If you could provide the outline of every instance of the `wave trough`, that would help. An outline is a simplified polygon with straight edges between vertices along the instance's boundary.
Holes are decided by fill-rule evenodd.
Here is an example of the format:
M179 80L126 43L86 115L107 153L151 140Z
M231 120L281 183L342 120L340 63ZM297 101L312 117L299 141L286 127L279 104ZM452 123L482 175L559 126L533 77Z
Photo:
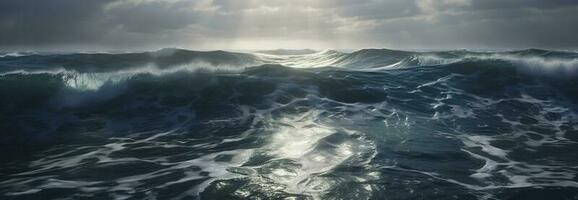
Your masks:
M504 52L443 51L417 52L382 49L369 49L348 53L330 50L299 55L295 52L271 54L267 52L239 53L221 51L201 52L176 49L165 49L152 52L113 54L55 54L13 53L0 56L0 160L0 196L8 199L364 199L574 199L578 194L578 161L574 153L578 148L578 54L534 49Z

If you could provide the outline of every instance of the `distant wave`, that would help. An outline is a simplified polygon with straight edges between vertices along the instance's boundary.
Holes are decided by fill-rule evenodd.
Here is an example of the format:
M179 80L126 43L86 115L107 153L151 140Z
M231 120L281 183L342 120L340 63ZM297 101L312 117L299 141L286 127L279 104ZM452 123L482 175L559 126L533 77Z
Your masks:
M317 51L309 49L302 49L298 50L292 49L278 49L274 50L266 50L254 51L257 53L267 54L274 55L299 55L312 54L317 52Z
M578 147L578 72L578 54L534 49L502 52L446 51L418 52L383 49L368 49L347 53L331 50L299 55L276 55L261 53L239 53L223 51L192 51L180 49L164 49L150 52L124 53L23 54L0 57L0 162L0 198L13 199L55 198L152 199L190 198L213 199L383 199L435 199L443 196L461 199L505 199L522 194L537 192L560 199L575 197L578 192L576 151Z
M449 64L458 62L489 61L502 61L511 63L515 65L531 67L535 70L542 68L555 71L560 70L566 72L573 71L578 64L578 54L570 52L562 52L533 49L518 51L495 52L449 51L425 52L417 52L382 49L366 49L349 53L345 53L333 50L328 50L317 52L307 50L305 55L265 54L261 51L257 54L228 52L224 51L211 51L205 52L180 49L162 49L157 51L140 53L124 53L120 54L104 53L54 54L10 53L0 57L0 71L5 72L12 70L36 70L59 69L75 70L83 72L115 71L122 69L146 67L154 66L161 69L203 63L213 66L224 66L247 67L265 64L279 64L291 67L307 68L320 67L338 67L352 69L364 69L394 67L411 67Z
M214 51L206 52L177 49L163 49L158 51L138 53L124 53L120 54L104 53L57 54L38 54L19 56L14 57L10 56L0 58L0 71L7 72L14 70L36 70L59 69L74 70L82 72L98 72L113 71L150 66L162 69L176 67L193 63L206 63L213 66L248 66L255 65L257 61L255 56L250 54L226 52L224 51Z

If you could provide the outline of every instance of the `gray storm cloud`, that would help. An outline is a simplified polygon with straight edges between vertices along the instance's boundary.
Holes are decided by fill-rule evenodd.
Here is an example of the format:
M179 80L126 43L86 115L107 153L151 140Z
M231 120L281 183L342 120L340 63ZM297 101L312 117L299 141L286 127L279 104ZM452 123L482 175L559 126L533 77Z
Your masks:
M578 1L572 0L400 0L188 0L1 0L0 5L0 46L1 50L20 49L139 49L143 48L180 47L196 49L259 49L282 48L357 48L374 47L435 49L440 48L537 48L578 49Z

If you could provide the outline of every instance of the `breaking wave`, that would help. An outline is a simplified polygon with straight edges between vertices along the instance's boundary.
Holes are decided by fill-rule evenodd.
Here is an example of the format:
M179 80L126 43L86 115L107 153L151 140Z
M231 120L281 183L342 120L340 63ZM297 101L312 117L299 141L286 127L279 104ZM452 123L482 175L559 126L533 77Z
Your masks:
M571 199L578 195L578 161L574 153L578 148L578 120L577 53L534 50L499 52L447 51L437 52L416 52L379 49L370 49L347 53L330 50L300 55L256 53L237 53L221 51L201 52L176 49L164 49L152 52L115 54L42 54L0 56L0 125L1 135L0 194L6 199L68 199L91 198L114 199L283 199L540 199L544 198Z

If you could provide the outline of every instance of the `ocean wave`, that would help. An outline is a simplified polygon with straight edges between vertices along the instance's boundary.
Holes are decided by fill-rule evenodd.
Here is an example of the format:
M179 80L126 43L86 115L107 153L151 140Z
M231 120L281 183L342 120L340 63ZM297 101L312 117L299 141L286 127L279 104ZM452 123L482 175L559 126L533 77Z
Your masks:
M38 55L0 58L0 143L1 157L0 198L82 198L88 196L107 199L169 199L173 198L230 199L260 198L265 199L299 198L322 199L409 199L451 197L458 199L507 198L530 191L540 191L561 199L576 194L578 186L575 150L578 146L578 92L575 79L576 56L571 53L534 50L503 52L472 52L468 51L416 52L385 50L365 50L349 53L328 50L304 55L241 54L226 52L197 52L175 49L167 49L153 52L124 54L94 54Z

